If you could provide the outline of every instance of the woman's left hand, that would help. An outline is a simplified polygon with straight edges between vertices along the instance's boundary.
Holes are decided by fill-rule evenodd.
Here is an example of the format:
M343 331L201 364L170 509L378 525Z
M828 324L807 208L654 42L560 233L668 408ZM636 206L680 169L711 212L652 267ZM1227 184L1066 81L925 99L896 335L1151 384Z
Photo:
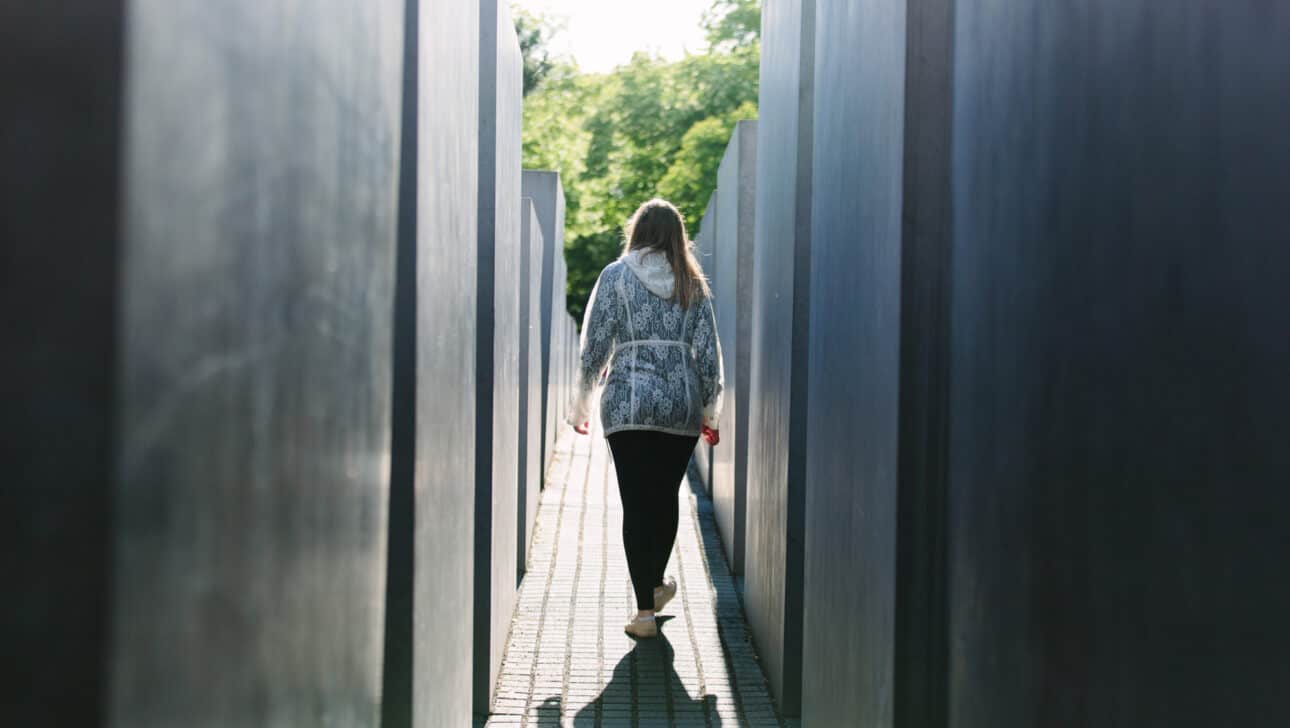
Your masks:
M589 434L589 422L585 422L580 425L574 425L573 428L578 434L585 435Z
M703 439L711 446L719 445L720 439L719 431L704 425L701 431Z

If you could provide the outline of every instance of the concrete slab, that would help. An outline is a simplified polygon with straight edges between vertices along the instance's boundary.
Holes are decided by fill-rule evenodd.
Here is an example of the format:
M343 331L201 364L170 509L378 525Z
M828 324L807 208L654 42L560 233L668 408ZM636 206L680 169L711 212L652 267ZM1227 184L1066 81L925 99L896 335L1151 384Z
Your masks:
M900 352L901 236L906 10L904 4L821 0L817 3L814 93L807 412L807 439L803 621L802 721L809 725L891 725L892 719L896 561L898 405Z
M144 0L129 4L123 139L123 242L119 258L118 419L113 545L109 722L118 725L377 725L381 692L387 492L390 461L393 322L404 4L392 1L368 3L341 13L317 13L293 3L238 0L221 4Z
M745 604L750 626L775 696L787 715L800 712L803 548L804 540L807 354L809 341L810 226L815 3L768 0L764 2L758 137L755 244L749 365L746 565Z
M110 682L103 668L110 655L111 560L115 529L110 517L117 479L120 257L127 247L121 229L123 109L125 105L125 3L84 0L57 5L6 4L0 7L0 83L6 100L0 123L4 162L0 167L0 219L4 219L4 263L0 265L0 328L7 343L0 364L0 429L5 433L3 463L8 526L4 530L5 597L0 606L7 660L22 672L0 686L0 725L102 725L106 720Z
M500 0L480 0L479 85L478 300L490 302L477 309L476 439L475 450L474 712L487 716L514 609L518 544L519 395L521 231L520 214L522 60L508 4Z
M756 192L756 121L738 121L719 170L715 256L719 273L714 290L718 331L723 351L725 390L720 427L723 444L713 449L713 500L721 533L735 574L743 574L746 506L746 476L748 437L748 364L750 352L751 308Z
M1282 3L1160 4L1143 0L1099 0L1046 10L1023 2L957 4L954 27L953 234L948 457L950 709L957 725L1279 725L1290 721L1290 700L1275 685L1290 684L1286 537L1290 379L1290 310L1285 289L1290 263L1284 200L1290 159L1287 37L1290 7Z
M476 331L477 315L479 132L479 16L477 0L418 0L420 21L417 177L418 181L417 401L415 521L413 721L418 725L467 725L471 719L471 670L473 613L475 504Z
M540 299L541 287L540 272L544 244L539 220L531 198L525 197L521 199L521 243L524 247L521 256L521 282L519 404L520 409L519 428L520 453L519 458L519 478L520 492L517 498L519 513L517 520L519 531L517 556L518 572L522 574L525 570L531 545L543 477L541 437L542 433L541 402L542 389L539 379L541 368L540 319L541 303Z
M555 427L554 411L550 406L550 391L552 311L552 303L555 299L556 281L556 258L563 260L565 205L564 195L558 171L523 170L522 183L522 195L533 200L542 228L543 241L546 246L543 255L541 300L542 304L541 324L543 397L542 402L543 440L543 460L544 468L549 461L552 450Z

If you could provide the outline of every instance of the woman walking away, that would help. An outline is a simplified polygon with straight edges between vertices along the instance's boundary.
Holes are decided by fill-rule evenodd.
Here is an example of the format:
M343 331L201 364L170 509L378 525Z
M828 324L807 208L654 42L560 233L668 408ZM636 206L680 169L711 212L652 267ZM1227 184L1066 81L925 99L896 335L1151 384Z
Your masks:
M626 225L626 243L622 257L603 268L588 303L581 335L581 359L577 390L568 420L580 434L588 434L591 398L608 362L599 412L616 469L623 509L623 542L639 612L624 627L634 637L653 637L658 633L654 615L676 594L676 581L663 578L678 530L678 490L700 433L712 446L719 442L718 421L722 389L721 358L710 291L693 253L679 211L667 201L655 199L642 204Z

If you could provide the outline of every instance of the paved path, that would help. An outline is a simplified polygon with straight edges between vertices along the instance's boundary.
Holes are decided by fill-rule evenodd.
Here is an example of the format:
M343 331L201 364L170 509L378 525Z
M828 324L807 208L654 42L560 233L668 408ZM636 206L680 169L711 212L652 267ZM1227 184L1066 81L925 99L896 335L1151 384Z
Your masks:
M718 540L709 499L687 481L682 485L680 529L668 572L679 580L680 592L664 611L658 639L635 642L621 630L634 605L621 539L621 507L612 463L603 436L579 437L562 434L541 501L528 571L522 585L489 726L717 727L790 728L795 725L778 717L747 633L741 605Z

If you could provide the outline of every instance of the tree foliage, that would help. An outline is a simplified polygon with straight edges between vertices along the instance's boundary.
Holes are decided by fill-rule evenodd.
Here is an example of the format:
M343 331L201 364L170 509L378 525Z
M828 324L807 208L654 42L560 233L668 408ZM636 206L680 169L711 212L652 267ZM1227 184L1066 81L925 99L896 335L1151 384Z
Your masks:
M704 15L703 24L711 48L728 50L734 47L750 44L759 39L761 15L760 0L716 0Z
M516 6L512 6L512 14L523 61L523 96L527 97L533 91L558 67L558 60L552 57L549 45L552 38L560 29L558 24L547 16L531 13Z
M623 224L640 203L657 195L671 200L685 214L690 235L697 233L707 200L715 187L717 169L736 120L756 117L760 47L758 38L759 6L756 0L716 0L704 18L710 46L707 52L671 62L641 52L609 74L582 74L569 62L556 60L524 102L523 167L560 171L566 195L565 256L568 268L568 309L580 321L587 296L602 267L616 257L621 249Z

